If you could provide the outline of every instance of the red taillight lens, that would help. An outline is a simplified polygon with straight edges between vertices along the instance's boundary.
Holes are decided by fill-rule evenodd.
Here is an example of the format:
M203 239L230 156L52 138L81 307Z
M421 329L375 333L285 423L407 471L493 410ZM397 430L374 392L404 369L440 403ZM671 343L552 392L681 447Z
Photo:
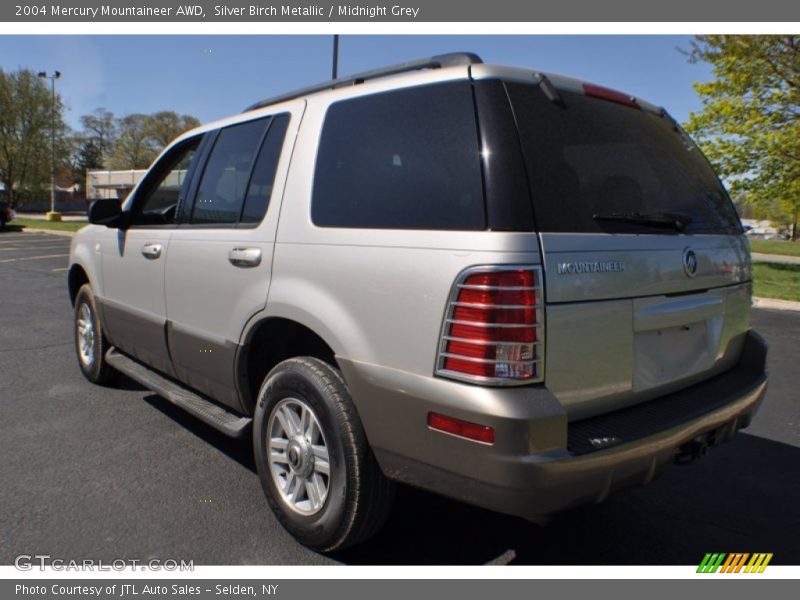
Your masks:
M428 413L428 426L432 429L476 441L488 444L493 444L495 440L495 433L492 427L469 422L436 413Z
M641 108L632 96L623 93L615 90L592 84L584 83L583 86L584 93L588 96L610 101L636 108Z
M444 376L478 382L499 384L522 383L541 380L542 349L541 288L541 271L539 267L488 267L470 270L457 281L447 311L437 366L437 373Z

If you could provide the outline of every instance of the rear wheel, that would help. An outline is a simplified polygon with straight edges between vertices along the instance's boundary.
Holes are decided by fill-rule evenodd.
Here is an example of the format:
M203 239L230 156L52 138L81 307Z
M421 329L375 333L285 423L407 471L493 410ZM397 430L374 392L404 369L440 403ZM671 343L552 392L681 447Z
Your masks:
M110 382L117 372L106 363L105 358L109 345L103 333L98 316L95 301L90 286L86 284L79 289L75 302L75 316L74 320L76 353L81 371L86 378L93 383L101 384Z
M304 545L320 551L332 551L364 541L379 530L389 514L394 496L394 485L383 475L367 442L364 430L340 373L329 365L315 358L304 357L285 360L268 373L259 393L254 420L254 446L257 469L267 500L282 525Z

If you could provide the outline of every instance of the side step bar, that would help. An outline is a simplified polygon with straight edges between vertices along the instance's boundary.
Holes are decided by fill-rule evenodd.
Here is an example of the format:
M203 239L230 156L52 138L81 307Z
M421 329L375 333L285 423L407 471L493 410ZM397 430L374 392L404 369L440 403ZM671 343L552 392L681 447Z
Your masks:
M126 375L152 391L163 397L210 426L231 437L236 438L244 437L252 422L251 418L237 415L189 390L181 385L170 380L118 351L113 346L106 354L106 360L110 366Z

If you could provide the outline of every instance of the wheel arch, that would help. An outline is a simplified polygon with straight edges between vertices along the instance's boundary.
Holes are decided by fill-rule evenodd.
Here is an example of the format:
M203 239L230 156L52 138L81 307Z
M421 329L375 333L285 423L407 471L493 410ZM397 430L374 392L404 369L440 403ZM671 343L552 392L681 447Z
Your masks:
M263 379L272 368L285 359L300 356L311 356L317 358L338 369L334 347L320 335L310 327L296 320L278 316L268 316L250 324L236 357L236 377L242 409L249 414L253 414L255 402Z
M91 283L88 273L79 263L73 263L68 270L68 293L71 305L74 307L78 292L83 285Z

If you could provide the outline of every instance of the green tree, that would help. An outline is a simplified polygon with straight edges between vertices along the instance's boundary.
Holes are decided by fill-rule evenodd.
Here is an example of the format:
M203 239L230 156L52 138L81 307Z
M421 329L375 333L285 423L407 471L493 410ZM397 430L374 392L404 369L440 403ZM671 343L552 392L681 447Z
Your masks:
M180 115L173 111L160 111L149 115L134 113L116 120L115 133L108 163L112 169L143 169L149 166L163 148L179 135L192 128L197 127L200 123L196 117L189 115ZM100 139L92 134L92 125L96 125L97 119L86 119L88 115L81 118L89 138ZM98 116L104 109L97 109L93 115Z
M158 153L158 148L152 141L148 127L149 119L147 115L139 113L133 113L117 120L118 136L109 162L111 167L115 169L144 169L148 167Z
M184 132L200 125L199 121L196 117L189 115L179 115L173 111L160 111L149 115L147 129L152 142L160 150L167 146L171 141Z
M103 157L107 157L111 155L117 136L117 124L113 113L101 107L96 109L90 114L81 116L80 120L83 127L83 137L92 143L93 147L99 149Z
M80 189L85 191L86 187L86 176L88 170L104 169L104 163L103 154L96 139L78 135L70 138L71 146L69 165L69 171L73 185L76 182L80 187Z
M797 239L798 213L800 209L800 35L711 35L696 37L689 60L708 62L713 68L714 80L694 85L703 103L702 111L692 114L685 127L695 138L735 195L756 206L756 214L775 216L776 208L791 224L793 241Z
M16 206L42 193L49 185L50 178L52 111L55 110L55 130L57 145L57 162L63 162L65 150L63 139L67 129L63 119L63 106L60 96L56 95L54 107L50 89L43 80L30 70L21 70L14 72L5 72L0 68L0 180L11 205Z

